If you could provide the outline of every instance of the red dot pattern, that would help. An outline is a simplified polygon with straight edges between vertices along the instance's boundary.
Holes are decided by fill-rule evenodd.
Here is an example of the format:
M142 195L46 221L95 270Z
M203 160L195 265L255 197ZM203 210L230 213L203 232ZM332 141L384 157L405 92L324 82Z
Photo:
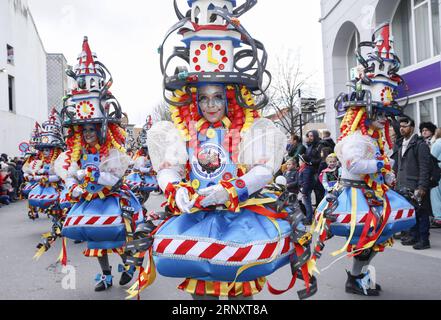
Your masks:
M225 69L225 65L230 60L226 57L227 51L221 48L223 47L219 44L214 45L211 41L210 43L206 44L201 44L199 48L194 51L195 56L192 60L195 64L199 62L199 58L202 53L202 51L204 51L209 47L213 48L217 51L218 51L222 58L221 60L223 64L220 64L217 69L214 70L214 72L220 72L220 71ZM203 72L206 71L201 69L203 68L199 65L195 65L195 70L199 72Z

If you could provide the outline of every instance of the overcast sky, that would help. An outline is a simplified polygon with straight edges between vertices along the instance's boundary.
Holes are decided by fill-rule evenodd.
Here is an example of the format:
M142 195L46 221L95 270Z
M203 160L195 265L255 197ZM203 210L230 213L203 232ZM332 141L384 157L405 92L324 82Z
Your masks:
M114 80L112 91L121 103L123 110L128 113L131 123L142 124L147 116L162 99L162 78L159 66L159 56L156 50L162 42L164 35L177 20L173 7L173 0L165 0L155 1L149 0L28 0L30 8L47 53L63 53L70 64L75 66L77 56L81 51L82 38L87 34L92 51L96 52L100 61L104 63L112 73ZM240 19L242 23L252 36L264 43L269 55L269 70L274 69L276 57L291 50L300 54L305 73L314 74L312 78L313 84L317 89L317 98L324 97L323 80L323 64L321 44L320 7L320 0L258 0L258 4ZM184 14L188 9L187 0L178 0ZM178 35L168 45L181 45Z

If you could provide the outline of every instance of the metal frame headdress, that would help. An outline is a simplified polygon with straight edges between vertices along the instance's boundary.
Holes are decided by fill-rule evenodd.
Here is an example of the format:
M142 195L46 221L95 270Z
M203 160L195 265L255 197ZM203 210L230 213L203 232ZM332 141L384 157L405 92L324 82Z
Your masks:
M337 110L342 105L346 110L352 107L365 107L369 118L374 119L376 112L380 111L385 113L389 116L398 116L402 114L409 101L409 97L404 105L400 105L395 99L398 94L398 88L401 86L406 86L404 80L398 73L401 66L401 62L394 49L394 39L390 32L390 22L384 22L373 32L372 41L362 42L358 45L356 52L357 59L363 68L363 72L350 86L355 90L350 95L343 93L336 99L335 106ZM362 48L367 48L372 49L365 56L362 52Z
M64 143L62 132L62 128L60 120L60 116L58 112L53 108L50 115L48 120L44 122L39 130L38 134L39 138L35 146L36 149L41 150L45 148L64 148L65 144Z
M77 125L96 124L101 124L101 131L99 138L101 143L106 142L108 124L113 123L120 124L123 116L122 110L118 101L110 91L113 81L112 75L102 62L97 60L97 56L91 52L88 42L88 38L84 37L82 53L78 57L79 62L74 71L70 70L66 70L67 75L76 81L77 87L70 92L63 100L63 107L61 115L63 126L68 127Z
M238 18L255 6L258 0L247 0L240 6L236 8L236 0L187 0L191 10L184 16L179 9L176 0L174 0L175 12L179 20L166 34L165 38L158 50L160 54L160 66L163 77L164 98L168 104L178 107L186 106L192 102L191 88L204 84L230 85L234 87L238 104L244 108L262 109L268 102L268 97L266 93L271 81L271 74L266 70L267 60L267 55L264 45L252 37L240 23ZM175 47L172 55L164 62L164 46L168 39L175 31L184 36L184 42L186 46ZM248 106L242 97L240 86L245 85L254 96L262 97L258 103L252 107ZM176 57L186 62L187 66L177 67L173 75L168 75L167 70L170 63ZM174 91L184 88L188 97L186 101L176 102L171 97ZM210 62L219 61L206 69L200 65L200 60L206 56ZM251 61L242 67L239 63L250 57ZM264 78L266 74L269 80L267 85L264 89ZM212 54L219 54L219 60L213 59ZM233 52L242 45L248 48Z

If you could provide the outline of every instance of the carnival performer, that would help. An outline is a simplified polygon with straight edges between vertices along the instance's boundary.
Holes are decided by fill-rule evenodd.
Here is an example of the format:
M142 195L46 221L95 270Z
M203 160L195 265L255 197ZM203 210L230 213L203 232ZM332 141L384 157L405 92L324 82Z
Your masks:
M105 66L96 59L96 55L91 52L87 38L85 36L78 66L72 71L67 71L68 75L74 79L77 85L65 99L62 114L63 126L68 127L67 151L61 155L56 164L56 170L65 183L69 192L67 196L73 204L62 227L61 236L75 240L87 242L87 250L83 253L87 257L97 257L103 274L97 274L95 291L103 291L110 288L113 284L108 255L113 252L121 256L123 263L118 269L122 273L119 284L124 285L130 282L135 270L126 264L125 243L131 239L133 227L143 220L141 205L127 186L121 182L131 159L126 156L124 146L126 133L120 126L122 115L119 103L109 90L113 82L111 75ZM66 263L66 252L62 260Z
M397 73L400 68L399 58L395 55L389 23L380 26L374 34L372 42L362 42L358 48L358 59L361 64L359 76L350 95L341 94L336 101L336 108L344 108L346 113L341 125L341 135L335 151L342 165L341 181L337 184L331 194L318 206L316 214L317 225L316 232L320 233L314 257L319 257L324 241L330 234L347 238L347 242L342 249L332 254L335 256L347 251L353 262L352 270L347 273L346 292L367 296L379 296L382 286L373 283L368 267L375 255L394 243L392 237L394 233L410 229L415 223L415 211L411 204L402 196L389 188L394 184L395 176L391 169L391 163L385 152L385 143L390 144L389 131L390 118L400 115L404 109L395 100L399 86L405 83ZM361 53L362 47L371 48L367 60Z
M148 200L150 193L158 190L158 184L153 170L148 152L147 139L147 133L152 125L150 116L142 131L138 138L139 149L133 157L133 168L130 174L126 178L126 182L135 194L137 194L139 200L143 205Z
M167 199L167 209L173 214L146 238L154 243L147 253L148 265L141 274L138 282L128 291L132 297L153 282L156 268L162 276L186 279L178 288L190 294L195 299L216 299L223 297L249 299L262 290L268 276L291 261L293 276L289 289L293 287L297 277L304 279L308 289L301 293L302 299L313 293L307 243L299 239L297 231L291 227L286 210L277 206L278 197L262 191L272 180L274 174L281 166L286 145L286 137L270 120L261 118L257 110L267 103L263 82L266 64L266 53L262 44L251 37L238 20L234 1L213 1L200 0L188 2L191 8L191 17L186 17L176 10L180 22L167 34L180 30L188 49L176 49L175 55L191 62L189 72L183 67L177 67L178 74L167 76L167 66L160 65L164 72L165 98L170 105L173 122L158 122L148 131L148 147L153 167L157 174L158 182ZM246 68L238 70L233 63L235 57L250 57L254 61ZM256 1L247 1L240 9L242 15L254 5ZM245 51L233 52L242 45L252 48ZM262 100L254 102L253 94L261 94ZM269 285L270 291L278 295L285 291L276 290ZM251 77L246 73L251 70L255 72ZM164 52L161 45L161 61ZM264 54L261 60L258 53Z
M33 131L29 145L29 149L26 152L24 158L24 163L22 168L24 180L20 189L20 197L23 199L27 199L30 191L39 183L33 179L32 168L36 163L37 159L37 152L35 149L35 147L37 136L34 136L34 134L39 134L39 127L37 122L35 128Z
M32 161L24 168L25 176L30 181L36 181L37 183L28 194L29 210L28 217L33 220L39 217L38 214L44 212L47 214L56 216L60 214L59 203L59 192L61 188L61 182L54 170L54 162L63 150L64 143L61 131L61 125L57 111L53 109L48 120L42 124L41 132L39 132L35 147L38 151L37 160Z

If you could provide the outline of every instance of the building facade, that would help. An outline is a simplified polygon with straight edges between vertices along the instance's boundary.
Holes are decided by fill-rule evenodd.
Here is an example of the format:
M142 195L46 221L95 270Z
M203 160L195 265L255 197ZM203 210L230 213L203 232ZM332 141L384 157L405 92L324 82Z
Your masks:
M321 16L325 79L326 111L326 122L334 136L338 136L339 122L338 117L341 112L334 109L334 101L340 92L344 92L348 90L345 84L353 78L354 69L357 65L355 51L359 42L371 40L372 34L376 27L384 22L390 22L395 44L395 49L402 62L402 68L400 72L407 84L409 90L400 92L400 104L405 102L405 96L410 96L409 105L404 112L416 120L417 125L422 122L431 121L441 127L441 27L439 14L441 5L441 0L321 0Z
M48 107L49 113L52 108L56 107L57 111L61 111L62 105L62 99L66 94L69 88L72 87L73 83L67 76L65 71L70 67L67 63L66 57L62 54L52 53L47 53L47 85Z
M27 4L26 0L1 0L0 5L0 153L6 153L10 156L20 156L18 146L21 142L29 140L31 132L36 121L42 122L48 118L47 97L46 53Z

